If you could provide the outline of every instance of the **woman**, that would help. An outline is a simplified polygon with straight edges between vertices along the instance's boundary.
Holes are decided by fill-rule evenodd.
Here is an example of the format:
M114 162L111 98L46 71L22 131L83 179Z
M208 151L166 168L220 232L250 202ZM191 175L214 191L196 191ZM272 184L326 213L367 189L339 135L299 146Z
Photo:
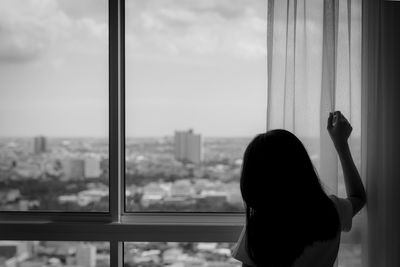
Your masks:
M358 172L351 155L347 141L353 129L341 112L337 111L329 115L327 128L339 156L343 170L347 195L347 199L339 198L333 195L329 196L325 193L307 152L303 145L296 136L286 130L273 130L255 137L245 151L240 184L242 196L246 206L246 225L233 252L233 257L241 261L244 267L248 266L297 267L316 267L333 266L338 252L341 231L350 231L352 223L352 217L365 205L366 199L365 191Z

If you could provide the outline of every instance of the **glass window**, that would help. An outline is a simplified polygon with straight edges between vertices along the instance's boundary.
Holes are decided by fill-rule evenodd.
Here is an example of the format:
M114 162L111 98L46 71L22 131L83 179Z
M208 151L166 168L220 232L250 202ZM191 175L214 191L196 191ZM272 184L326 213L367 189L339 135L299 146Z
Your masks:
M108 211L108 42L108 2L104 0L95 1L87 0L34 1L11 0L0 2L0 84L0 211Z
M207 266L240 267L241 263L231 257L231 251L234 245L231 243L195 243L187 242L183 243L171 242L129 242L124 244L124 267L143 266Z
M0 241L0 266L40 267L45 266L56 266L60 267L65 266L105 267L110 266L110 246L108 242L53 241Z
M115 74L117 65L109 64L109 25L112 30L112 45L117 41L115 20L109 24L109 2L113 20L119 18L117 5L125 2L126 91L125 130L125 212L240 212L240 214L206 214L204 218L196 213L187 215L189 226L179 231L177 239L188 242L171 242L164 226L179 219L175 214L140 214L141 225L125 223L134 216L126 216L121 224L100 224L92 221L93 214L77 219L93 230L84 237L80 236L80 224L48 223L53 232L67 239L91 237L102 238L108 242L0 241L0 266L110 266L110 242L113 242L113 262L121 251L121 229L137 230L145 229L145 240L154 240L154 236L166 242L124 242L124 266L242 266L229 255L235 243L221 243L231 240L220 227L227 227L230 236L237 230L238 218L244 218L243 205L239 187L240 171L244 149L254 135L266 130L266 46L267 0L234 1L216 0L205 1L189 0L108 0L3 0L0 4L0 133L0 211L60 211L109 212L109 130L116 130L118 125L109 129L109 69ZM352 232L342 235L338 261L340 266L361 266L362 217L358 216L353 222ZM201 229L208 215L215 224L207 222L215 243L192 243L187 232ZM319 166L319 143L315 138L303 138L315 165ZM352 150L359 169L361 160L359 138L352 138ZM153 215L166 218L167 223L147 223ZM339 167L339 195L344 193L343 175ZM47 224L31 235L46 233ZM29 233L13 231L19 240ZM111 207L111 214L122 215ZM3 222L9 229L16 225ZM115 97L120 93L116 89L111 95ZM110 59L119 59L116 52ZM110 234L119 236L110 241Z
M126 211L172 211L229 212L244 211L239 188L239 178L242 155L247 144L254 135L266 130L266 2L258 0L242 1L144 1L126 0L125 34L126 60Z

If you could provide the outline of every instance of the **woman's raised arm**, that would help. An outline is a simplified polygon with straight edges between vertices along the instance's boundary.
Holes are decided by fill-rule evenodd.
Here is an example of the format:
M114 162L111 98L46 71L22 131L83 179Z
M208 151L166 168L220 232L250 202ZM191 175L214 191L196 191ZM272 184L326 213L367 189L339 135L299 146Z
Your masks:
M345 186L348 199L351 201L353 209L353 216L365 205L366 201L366 195L364 187L361 178L353 160L348 143L348 139L352 131L352 127L345 117L344 117L339 110L329 114L327 129L333 142L339 156L344 175Z

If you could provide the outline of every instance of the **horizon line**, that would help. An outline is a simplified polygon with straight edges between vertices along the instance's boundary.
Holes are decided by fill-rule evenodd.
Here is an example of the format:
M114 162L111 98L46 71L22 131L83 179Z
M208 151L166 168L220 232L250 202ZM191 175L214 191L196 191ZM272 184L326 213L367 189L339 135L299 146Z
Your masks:
M51 138L64 139L79 139L77 138L84 139L91 139L89 138L98 139L109 139L109 136L89 136L83 135L69 136L47 135L43 134L39 134L37 135L20 135L12 136L4 135L0 135L0 139L12 139L23 138L25 139L39 137L43 137L53 139ZM251 138L257 135L258 134L250 135L204 135L200 133L196 133L199 134L205 138ZM132 139L136 138L140 139L151 138L163 138L174 137L174 133L169 135L160 135L138 136L125 136L125 139ZM297 137L302 138L318 138L319 136L314 135L304 136L296 135ZM360 136L358 135L353 135L350 137L356 138L360 138Z

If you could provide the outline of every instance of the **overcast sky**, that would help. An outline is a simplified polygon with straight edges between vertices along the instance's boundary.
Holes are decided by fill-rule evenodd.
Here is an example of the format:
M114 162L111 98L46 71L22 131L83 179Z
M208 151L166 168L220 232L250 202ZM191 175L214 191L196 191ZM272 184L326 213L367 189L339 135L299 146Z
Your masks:
M171 135L176 130L191 128L206 136L251 136L266 129L266 60L267 0L126 0L126 130L128 136L158 136ZM108 136L108 13L106 0L0 0L0 136L31 136L41 134L49 136ZM310 0L308 15L310 19L307 24L310 56L309 80L308 87L318 92L320 87L322 19L322 0ZM318 130L318 94L311 93L309 103L317 103L301 125L303 133L309 134ZM277 69L275 82L283 77L280 71L283 58L278 58L273 68ZM283 57L284 43L274 46L274 56ZM279 30L286 22L284 14L275 21L275 27ZM338 81L338 87L343 88L349 84L343 79ZM339 45L344 52L347 44L343 38ZM339 26L340 36L347 36L343 26ZM276 8L284 12L287 7L279 7L284 1L279 1ZM360 86L357 78L353 83L353 87ZM345 64L347 54L342 54L342 60ZM347 69L344 64L339 71ZM355 50L359 44L354 42Z
M160 1L126 0L126 48L127 60L126 127L128 136L156 136L173 134L173 130L191 128L205 135L235 136L250 135L265 129L266 68L265 64L266 12L265 1L257 0L242 1L238 0L188 1L166 0ZM103 0L1 0L0 5L0 136L28 136L40 134L51 136L107 136L108 122L108 60L107 3Z
M108 46L107 11L106 0L0 0L0 123L2 136L30 136L40 134L51 136L107 136L108 118L107 96L108 84Z

